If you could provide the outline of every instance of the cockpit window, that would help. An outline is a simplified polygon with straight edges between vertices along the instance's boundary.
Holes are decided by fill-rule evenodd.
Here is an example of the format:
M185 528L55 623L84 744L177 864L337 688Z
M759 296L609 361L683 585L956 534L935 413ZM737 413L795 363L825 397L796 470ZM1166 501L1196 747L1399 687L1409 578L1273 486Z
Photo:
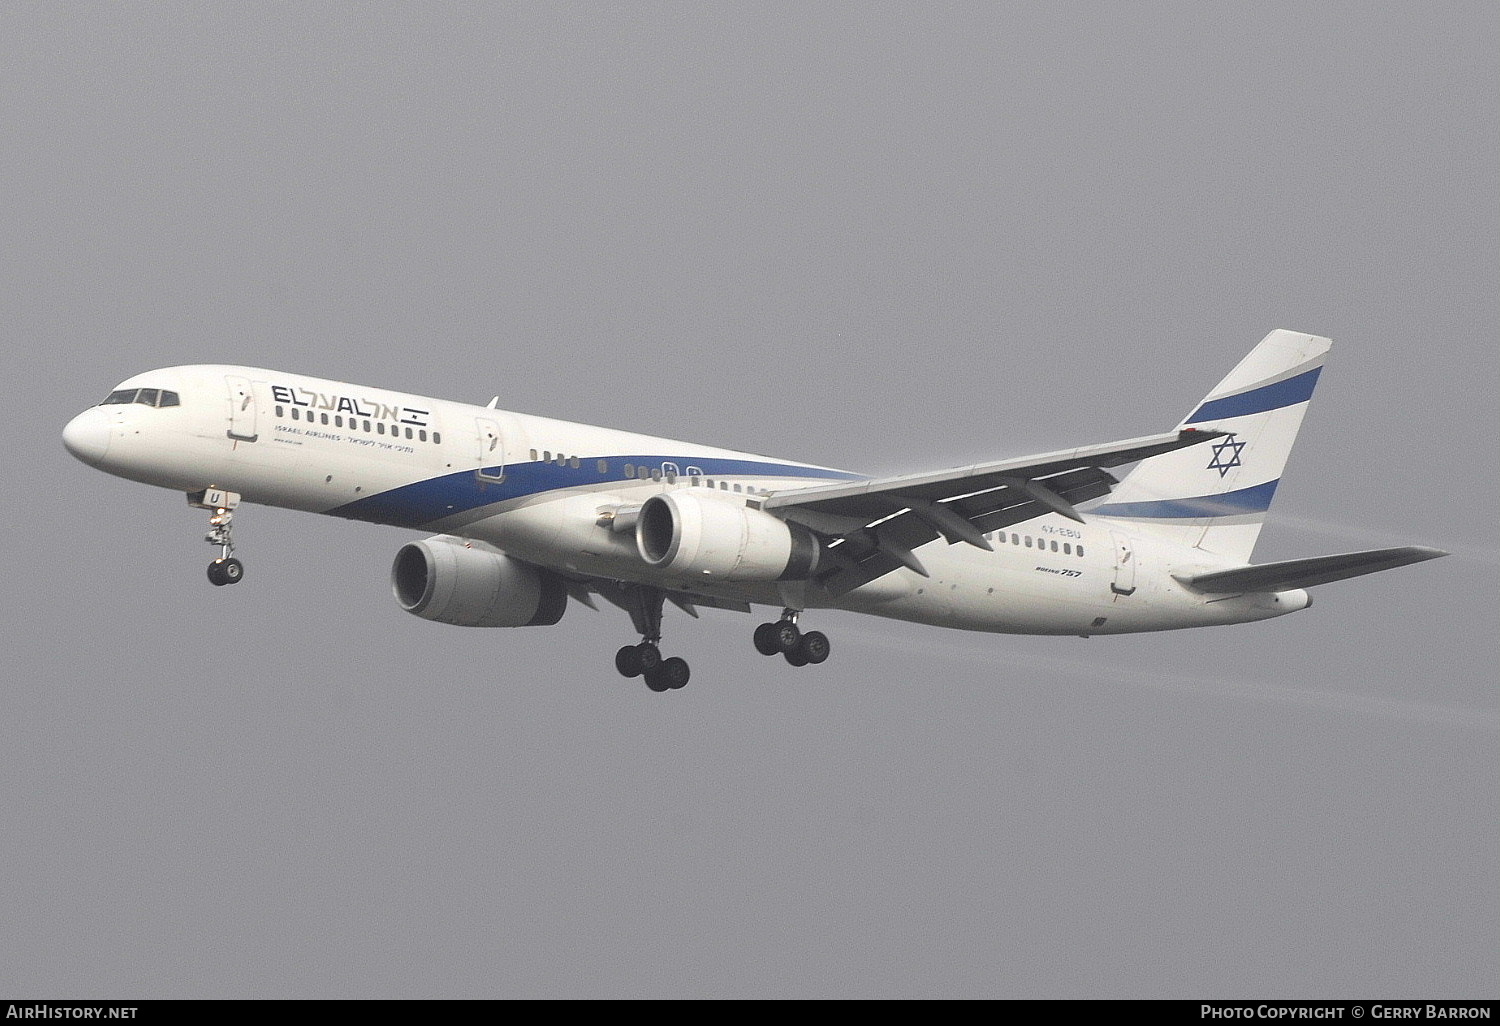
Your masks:
M153 388L141 388L139 389L125 389L113 391L100 405L142 404L151 407L159 407L180 406L179 393L172 391Z

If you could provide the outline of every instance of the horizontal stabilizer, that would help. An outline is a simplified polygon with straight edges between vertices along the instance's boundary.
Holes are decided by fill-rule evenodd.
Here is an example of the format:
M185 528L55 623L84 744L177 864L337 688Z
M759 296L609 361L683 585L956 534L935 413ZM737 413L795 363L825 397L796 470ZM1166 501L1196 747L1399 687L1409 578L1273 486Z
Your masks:
M1303 588L1359 576L1448 555L1444 550L1419 546L1405 546L1252 565L1186 576L1173 575L1179 582L1197 591L1213 593L1266 592Z

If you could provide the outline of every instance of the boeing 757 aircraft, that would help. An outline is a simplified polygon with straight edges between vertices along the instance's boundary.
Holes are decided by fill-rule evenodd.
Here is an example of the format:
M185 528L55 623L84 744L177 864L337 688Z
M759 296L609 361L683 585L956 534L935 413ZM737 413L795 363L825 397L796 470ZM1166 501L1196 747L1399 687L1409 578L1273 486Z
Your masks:
M210 512L207 540L220 551L207 570L214 585L236 584L245 572L232 543L232 519L243 501L433 532L398 549L391 574L399 606L430 621L477 627L547 626L558 623L572 600L595 609L599 597L627 611L642 641L618 650L615 668L660 692L683 687L690 677L686 661L659 652L664 604L749 611L754 604L782 610L753 631L753 646L794 666L822 663L831 650L825 633L802 629L808 611L835 608L956 629L1009 633L1087 636L1249 622L1301 610L1312 604L1306 588L1445 555L1438 549L1410 546L1252 565L1249 559L1331 344L1326 338L1277 329L1269 334L1171 432L926 473L877 478L802 463L499 410L357 385L250 367L207 365L173 367L132 376L65 426L62 441L78 460L114 475L186 493L189 503ZM1109 470L1137 464L1119 480Z

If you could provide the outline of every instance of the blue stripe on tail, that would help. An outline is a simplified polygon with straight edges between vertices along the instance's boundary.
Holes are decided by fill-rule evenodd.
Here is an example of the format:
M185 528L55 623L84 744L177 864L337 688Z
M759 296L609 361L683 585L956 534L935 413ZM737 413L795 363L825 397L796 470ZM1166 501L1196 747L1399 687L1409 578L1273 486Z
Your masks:
M1106 504L1091 511L1095 515L1110 516L1134 519L1196 519L1233 516L1264 512L1268 509L1279 483L1277 479L1259 485L1219 494L1176 499Z
M1232 396L1206 401L1183 424L1192 424L1264 413L1310 400L1322 366L1299 375Z

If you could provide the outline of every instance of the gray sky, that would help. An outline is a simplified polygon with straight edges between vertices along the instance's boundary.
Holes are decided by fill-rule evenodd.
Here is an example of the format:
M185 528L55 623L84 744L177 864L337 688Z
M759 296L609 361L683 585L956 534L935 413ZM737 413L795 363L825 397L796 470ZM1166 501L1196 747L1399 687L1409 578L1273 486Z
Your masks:
M915 997L1492 996L1500 947L1500 772L1493 430L1500 321L1500 10L1490 3L92 4L0 5L0 249L12 422L1 585L10 617L0 750L0 993L66 997ZM1450 559L1319 589L1313 610L1255 626L1088 640L968 635L833 613L814 617L835 647L829 663L797 672L753 652L751 616L668 612L666 646L695 667L688 689L661 697L614 674L612 652L634 638L625 615L574 608L554 629L472 632L408 617L389 596L388 562L411 533L251 506L236 522L246 582L211 588L203 517L176 495L92 472L62 451L60 427L128 374L177 363L240 362L473 401L873 472L928 469L1149 433L1169 427L1273 327L1332 335L1337 342L1259 547L1259 560L1414 542L1452 549Z

